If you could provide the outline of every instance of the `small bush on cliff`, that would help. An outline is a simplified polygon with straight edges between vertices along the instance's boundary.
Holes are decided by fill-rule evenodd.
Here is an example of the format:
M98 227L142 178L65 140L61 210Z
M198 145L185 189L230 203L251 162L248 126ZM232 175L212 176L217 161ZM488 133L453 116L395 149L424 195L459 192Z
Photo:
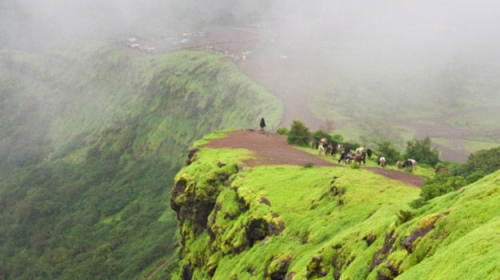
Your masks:
M435 176L435 177L425 182L420 195L424 200L428 200L445 194L459 189L467 184L466 180L460 176L453 176L447 173L442 173Z
M295 120L293 122L287 138L287 143L290 144L302 146L307 146L309 143L310 136L311 134L308 127L305 126L301 121Z
M307 168L313 168L314 167L314 163L310 162L306 164L302 167Z
M283 127L277 129L277 134L282 135L288 135L289 132L287 128Z
M397 214L398 222L397 220L398 225L404 224L412 219L413 215L412 211L400 210Z
M454 175L460 175L465 177L469 183L475 182L480 179L486 175L494 172L500 169L500 147L485 150L481 150L470 154L468 159L466 163L462 166L451 170Z

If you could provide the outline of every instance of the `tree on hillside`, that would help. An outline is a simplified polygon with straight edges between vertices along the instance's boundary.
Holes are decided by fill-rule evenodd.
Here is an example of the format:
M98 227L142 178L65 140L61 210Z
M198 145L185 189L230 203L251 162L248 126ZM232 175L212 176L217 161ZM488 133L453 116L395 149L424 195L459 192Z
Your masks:
M334 134L336 135L332 135L331 138L332 141L336 141L338 143L344 143L344 141L343 136L339 134Z
M467 176L471 174L476 172L480 172L486 175L494 172L500 169L500 147L496 147L498 148L494 148L486 150L481 150L474 153L470 154L467 161L462 168L461 172L463 176Z
M378 156L382 156L386 158L387 165L388 164L395 164L396 162L400 157L400 153L393 147L393 143L391 141L385 140L380 142L376 142L374 143L378 145Z
M414 139L407 142L407 147L405 153L405 157L414 159L421 163L427 164L431 166L435 166L439 161L439 151L435 148L431 148L431 141L429 137L422 140L418 140Z
M313 132L312 131L311 137L318 141L319 141L323 138L326 138L330 143L331 137L328 133L325 132L321 129L320 129Z
M291 144L303 146L307 146L309 144L310 136L311 138L309 128L304 125L301 121L295 120L292 124L291 128L288 134L287 141L288 144Z

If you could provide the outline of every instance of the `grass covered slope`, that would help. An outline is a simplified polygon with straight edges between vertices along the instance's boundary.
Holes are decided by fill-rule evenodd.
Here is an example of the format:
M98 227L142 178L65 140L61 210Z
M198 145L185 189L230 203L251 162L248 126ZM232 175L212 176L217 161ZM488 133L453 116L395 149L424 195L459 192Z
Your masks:
M181 226L180 271L178 277L184 279L285 279L313 279L325 277L329 279L391 279L397 277L404 279L448 279L451 274L458 276L466 275L472 279L496 279L500 271L494 264L498 257L496 241L499 232L496 205L500 200L500 172L495 173L456 192L431 200L429 204L417 209L410 208L409 203L419 197L420 189L378 175L367 170L333 167L268 166L244 167L243 160L253 156L248 150L212 149L201 146L192 162L177 174L172 195L171 207L176 210Z
M283 110L281 102L241 73L233 63L226 61L220 56L198 52L144 55L119 46L98 45L69 50L56 50L52 53L30 54L1 49L0 54L0 204L0 279L134 279L142 276L159 279L170 277L175 249L173 238L178 229L174 213L166 204L174 176L185 162L184 153L192 142L210 131L230 127L256 127L264 114L269 124L279 123Z

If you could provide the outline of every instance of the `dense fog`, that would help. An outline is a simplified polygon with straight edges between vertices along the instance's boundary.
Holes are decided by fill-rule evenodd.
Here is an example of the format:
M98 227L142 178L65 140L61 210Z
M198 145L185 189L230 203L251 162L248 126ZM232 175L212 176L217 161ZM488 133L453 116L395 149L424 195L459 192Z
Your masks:
M133 34L157 36L217 25L232 25L239 26L250 24L279 30L296 39L313 40L319 36L330 37L333 45L340 46L353 41L362 41L367 42L378 51L394 52L403 49L409 54L427 51L429 56L445 53L451 56L462 55L487 56L496 51L500 39L500 20L498 16L500 5L493 0L437 1L398 1L394 0L374 1L361 0L355 1L264 1L260 0L246 1L212 1L190 0L186 1L160 0L138 1L139 0L108 1L87 0L83 1L43 0L37 1L27 0L1 0L0 5L0 45L17 46L38 45L51 42L66 42L78 39L91 40L114 39Z
M492 0L399 1L395 0L371 1L365 0L343 1L276 1L254 0L250 1L154 0L147 1L129 0L118 1L0 0L0 47L30 50L39 50L58 44L69 44L74 42L123 41L129 36L139 36L143 38L164 38L168 36L218 27L242 27L258 30L247 34L259 34L263 43L242 66L257 82L264 85L284 100L287 109L282 125L289 125L292 119L305 119L306 124L315 129L319 127L319 121L329 119L337 120L339 114L332 113L334 108L352 120L367 118L367 113L387 119L399 115L405 118L404 109L418 107L417 111L427 113L445 110L464 110L472 106L477 107L500 106L500 82L497 75L500 70L500 4ZM325 103L306 96L322 91L330 102ZM307 102L316 116L306 117L298 107L306 107ZM436 137L427 128L417 133L420 137L427 135ZM355 100L366 102L362 108ZM285 62L275 57L291 58ZM346 101L351 107L345 108Z

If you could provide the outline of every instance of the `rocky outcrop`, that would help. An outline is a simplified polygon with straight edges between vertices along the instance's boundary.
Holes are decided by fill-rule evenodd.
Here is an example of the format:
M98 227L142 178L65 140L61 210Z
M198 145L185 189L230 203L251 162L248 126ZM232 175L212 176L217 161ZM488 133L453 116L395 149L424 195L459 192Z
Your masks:
M177 214L181 229L180 251L181 267L181 279L192 279L198 277L195 275L213 276L217 270L218 262L223 256L238 254L252 247L266 242L266 238L279 234L283 231L285 226L278 214L271 212L269 199L249 193L241 193L234 181L241 168L236 164L219 162L213 166L207 166L205 170L197 170L196 175L188 172L178 174L173 187L170 206ZM278 265L268 272L271 279L283 279L290 260L280 260ZM189 157L189 165L193 164L197 150L190 150Z

